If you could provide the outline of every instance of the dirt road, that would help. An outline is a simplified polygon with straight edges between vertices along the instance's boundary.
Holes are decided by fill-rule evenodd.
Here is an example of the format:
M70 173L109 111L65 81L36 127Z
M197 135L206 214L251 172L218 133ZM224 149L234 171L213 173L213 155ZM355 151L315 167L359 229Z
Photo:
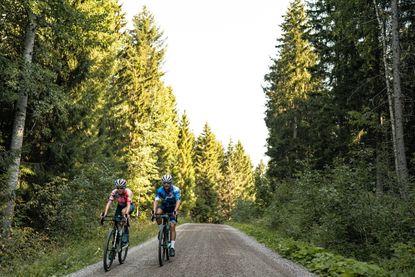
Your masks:
M129 250L125 264L120 265L116 259L109 272L104 272L102 262L93 265L73 274L69 277L94 276L153 276L174 277L186 276L190 277L243 276L271 276L275 277L284 276L315 276L292 262L282 258L254 240L237 230L227 225L201 224L184 224L177 227L176 256L171 258L164 266L160 267L158 263L157 252L157 243L155 238Z

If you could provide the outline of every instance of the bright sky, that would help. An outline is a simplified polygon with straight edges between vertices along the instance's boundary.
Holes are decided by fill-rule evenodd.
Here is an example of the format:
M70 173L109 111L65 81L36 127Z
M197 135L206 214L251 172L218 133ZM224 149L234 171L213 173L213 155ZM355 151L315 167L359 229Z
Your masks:
M239 139L255 165L261 160L269 161L265 155L268 132L264 122L266 102L262 87L264 83L264 75L268 73L272 58L276 57L275 45L280 34L280 25L290 0L146 0L121 0L128 21L142 9L144 4L154 16L156 23L166 38L167 51L163 69L166 73L164 79L165 83L173 88L180 116L184 110L188 115L191 129L197 137L207 122L218 139L226 149L231 138L235 144Z

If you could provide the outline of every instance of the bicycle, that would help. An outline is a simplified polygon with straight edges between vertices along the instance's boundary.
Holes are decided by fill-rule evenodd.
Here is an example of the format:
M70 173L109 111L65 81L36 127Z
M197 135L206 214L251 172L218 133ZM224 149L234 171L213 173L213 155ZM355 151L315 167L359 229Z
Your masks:
M154 219L161 218L162 222L159 226L160 229L158 235L158 258L160 266L163 266L164 262L169 260L170 254L169 256L170 244L170 215L172 215L172 213L167 213L169 214L156 215L152 215L152 222Z
M103 264L105 271L109 271L112 263L118 253L118 259L120 264L123 264L127 256L129 246L128 241L124 246L122 239L124 234L124 230L127 220L124 216L120 215L116 215L114 216L106 216L101 219L101 225L105 221L112 221L112 228L108 232L108 234L104 243Z

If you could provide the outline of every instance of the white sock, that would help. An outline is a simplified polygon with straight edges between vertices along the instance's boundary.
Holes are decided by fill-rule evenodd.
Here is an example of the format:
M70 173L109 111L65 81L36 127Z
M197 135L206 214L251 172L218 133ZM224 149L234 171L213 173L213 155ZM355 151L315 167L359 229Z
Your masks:
M175 241L171 241L171 248L174 248Z

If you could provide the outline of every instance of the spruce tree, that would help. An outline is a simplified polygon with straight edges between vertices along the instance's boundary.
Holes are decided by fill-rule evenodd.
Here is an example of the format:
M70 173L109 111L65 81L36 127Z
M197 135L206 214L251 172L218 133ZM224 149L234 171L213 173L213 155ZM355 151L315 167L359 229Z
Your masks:
M196 221L203 222L217 223L222 220L219 211L218 194L220 190L219 188L222 184L223 176L222 177L221 167L224 155L223 147L220 142L216 140L216 138L207 123L206 123L202 132L197 139L196 143L195 160L196 186L196 196L197 198L195 207L192 211L192 216Z
M269 131L267 156L270 156L270 171L273 176L286 177L290 177L299 168L297 160L303 159L307 157L308 151L302 149L305 138L301 128L308 125L304 116L304 102L308 101L311 94L319 90L319 82L314 79L310 71L317 61L317 57L313 50L311 45L307 39L307 33L309 30L308 19L306 15L304 6L301 0L296 0L290 4L281 26L283 33L278 46L279 52L278 58L274 59L269 72L265 77L267 84L264 90L268 99L266 115L265 121Z
M254 200L254 175L252 163L248 155L246 154L240 141L239 140L235 146L230 141L227 151L225 155L223 171L224 178L221 186L218 188L221 210L225 218L229 219L233 208L238 200Z
M196 200L195 187L195 170L193 161L195 140L194 136L190 129L189 122L186 112L184 112L181 118L179 126L178 151L177 163L178 167L178 171L176 181L177 184L181 190L181 195L182 199L181 206L181 210L185 215L189 215L191 210L194 208Z
M117 139L113 142L118 150L117 157L121 157L126 168L126 176L135 195L143 205L150 204L154 191L154 181L159 179L158 158L164 155L160 146L165 145L163 139L167 139L167 133L161 135L163 125L162 121L167 119L171 123L175 122L174 99L171 93L164 85L161 79L163 75L161 68L165 51L163 34L155 24L154 16L144 7L140 13L133 18L133 27L125 37L125 45L120 55L117 72L114 76L112 93L108 98L108 106L111 111L112 122L109 122L111 137ZM174 144L177 139L177 132L173 131L172 137ZM163 107L165 112L169 111L166 118L162 119Z

